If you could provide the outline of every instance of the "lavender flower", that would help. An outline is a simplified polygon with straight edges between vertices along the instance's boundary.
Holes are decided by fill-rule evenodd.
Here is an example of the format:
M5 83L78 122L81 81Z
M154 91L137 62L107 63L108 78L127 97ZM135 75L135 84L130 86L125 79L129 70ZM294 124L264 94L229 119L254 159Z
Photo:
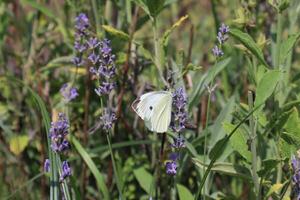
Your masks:
M60 94L61 93L65 100L66 101L68 102L74 99L79 95L76 88L72 87L71 86L70 88L66 82L65 85L64 83L60 90Z
M63 181L66 177L71 176L71 172L72 172L70 167L67 161L63 161L62 166L62 171L60 177L60 181Z
M222 51L216 44L212 50L214 56L216 57L220 57L224 55L223 51Z
M100 117L101 123L102 121L102 126L104 130L108 131L112 128L113 124L116 120L117 119L115 113L112 111L106 108L103 113L104 114Z
M166 173L169 175L176 175L177 171L177 163L174 161L170 161L166 162Z
M226 34L230 31L229 26L228 26L223 23L222 23L220 27L219 28L219 32L223 33L221 34Z
M83 61L81 56L76 57L78 56L76 56L71 59L72 63L76 66L80 66L83 65L84 62Z
M44 170L46 173L50 172L50 160L48 159L47 158L44 162Z
M226 41L228 38L227 32L228 33L230 31L229 26L228 26L223 23L222 24L219 28L219 30L217 34L217 38L219 45L217 46L216 44L212 50L214 56L216 57L220 57L224 55L223 51L222 50L222 46Z
M99 87L95 89L95 91L98 96L102 96L104 94L108 94L114 89L115 85L115 83L103 82Z
M97 38L91 37L93 38L90 38L87 42L89 48L91 49L95 49L100 43Z
M180 135L178 137L174 139L174 143L170 145L174 148L177 149L179 149L185 147L185 142L184 138Z
M69 125L69 124L64 114L63 113L59 113L59 117L58 121L54 122L51 123L50 132L51 143L51 147L54 152L61 152L69 148L69 144L65 138L68 133Z
M100 57L99 55L96 55L93 51L88 57L89 60L95 65L98 61Z
M181 130L185 128L185 125L187 117L186 109L185 109L187 102L187 97L185 92L182 87L175 90L175 91L173 94L173 102L172 100L173 108L172 117L170 126L174 132L178 132L183 131Z
M300 200L300 161L299 157L292 156L291 162L293 173L292 181L293 187L292 192L293 190L293 195L297 197L297 200Z
M89 20L87 16L85 15L87 14L81 13L75 18L75 27L77 30L78 31L81 33L85 33L85 30L89 27L90 23L89 25Z

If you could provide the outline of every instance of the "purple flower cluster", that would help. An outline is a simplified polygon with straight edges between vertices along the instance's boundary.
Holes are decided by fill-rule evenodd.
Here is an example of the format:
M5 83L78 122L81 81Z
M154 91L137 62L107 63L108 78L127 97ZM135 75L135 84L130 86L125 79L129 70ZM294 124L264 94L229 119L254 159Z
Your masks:
M48 173L49 171L50 173L50 161L51 160L47 159L44 161L44 172Z
M113 124L116 120L117 119L115 113L109 109L107 108L105 108L103 113L101 117L100 118L102 126L103 129L108 132L111 128L112 129Z
M51 123L50 132L51 143L51 147L54 152L61 152L68 149L69 148L69 144L66 138L66 136L68 133L69 125L68 121L63 113L59 113L58 117L58 121L54 122Z
M74 99L79 95L76 88L72 87L69 87L67 83L63 84L63 85L60 90L61 95L63 96L65 101L68 102L69 102Z
M65 114L61 113L59 113L58 117L58 121L54 122L51 123L50 132L49 136L51 140L51 148L53 152L57 153L61 153L70 148L69 142L67 141L66 136L68 135L69 131L69 124ZM60 177L61 181L65 179L66 177L71 175L71 170L67 162L68 161L64 161L62 165L62 171ZM47 172L51 171L50 170L50 163L49 159L46 159L44 165L44 170Z
M185 147L184 140L184 139L180 134L181 131L185 128L185 124L187 119L186 104L187 106L187 96L183 88L177 88L174 92L172 98L172 106L173 106L170 126L174 132L178 133L178 137L174 139L174 143L170 145L174 150L176 152L172 152L169 156L169 160L166 163L166 173L170 175L176 175L177 171L177 162L179 159L179 153L181 148Z
M112 48L111 47L110 42L107 38L102 41L97 41L93 38L93 44L89 45L92 46L92 51L88 58L93 65L90 69L90 72L98 78L96 79L101 80L101 81L95 91L98 96L106 95L110 93L115 87L115 82L111 82L111 79L114 77L116 69L115 62L115 56L112 52Z
M60 177L60 181L63 181L66 177L71 176L71 172L72 172L68 162L67 161L63 161L62 165L62 169Z
M170 125L173 131L178 133L179 132L185 128L185 125L187 117L186 107L187 101L187 96L183 88L177 88L173 94L173 98L172 102L173 106L172 117Z
M89 26L90 26L88 17L83 13L80 13L75 19L75 37L74 48L76 52L76 56L74 58L73 56L72 63L73 61L74 65L79 66L83 64L83 57L82 59L83 54L88 48L88 43L86 42L89 34L88 30Z
M223 56L224 54L222 50L222 46L226 41L228 38L227 32L228 33L230 29L229 30L229 26L228 26L223 23L222 24L219 28L219 30L217 34L218 45L215 45L212 50L212 51L214 55L214 56L219 57Z
M293 156L291 160L291 162L293 173L292 181L293 185L293 195L297 197L297 198L295 199L300 200L300 159L297 157Z
M175 152L173 152L169 155L169 159L166 163L166 173L170 175L176 175L177 171L177 165L178 167L177 161L178 161L180 156L179 153L180 149L185 147L184 140L184 138L179 134L177 138L174 139L174 143L170 145L175 149Z

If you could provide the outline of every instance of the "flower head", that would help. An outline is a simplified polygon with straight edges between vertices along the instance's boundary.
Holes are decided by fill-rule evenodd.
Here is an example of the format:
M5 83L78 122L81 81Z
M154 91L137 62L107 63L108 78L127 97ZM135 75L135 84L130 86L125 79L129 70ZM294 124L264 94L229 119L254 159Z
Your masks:
M222 51L216 44L212 50L214 56L216 57L220 57L224 55L223 51Z
M51 147L54 152L61 152L67 149L68 149L69 145L65 138L68 133L69 125L69 124L64 114L59 112L58 121L54 122L51 123L50 132L49 130L50 134L49 135L51 139Z
M115 83L105 82L104 82L97 88L95 88L95 91L98 96L101 96L105 94L109 94L114 88L115 87Z
M223 23L222 23L220 27L219 28L219 32L223 33L221 34L226 34L230 31L229 26L228 26Z
M293 195L298 197L296 198L299 199L300 199L300 158L295 156L292 156L291 163L292 168L293 172L292 180L293 188Z
M63 181L66 177L71 176L71 172L72 172L70 167L67 161L63 161L62 166L62 171L60 177L60 181Z
M50 160L49 159L45 159L44 164L44 171L47 172L45 173L50 172Z
M100 118L102 125L104 130L109 131L111 129L112 129L113 124L116 120L117 119L115 113L112 111L106 108L103 113L101 117Z
M65 100L66 101L68 102L74 99L79 95L76 88L72 87L71 86L70 88L66 82L65 85L64 83L60 90L60 94L61 93Z
M172 117L170 125L173 131L175 132L179 132L185 128L185 124L187 119L187 114L186 110L187 98L185 91L184 92L183 88L177 88L173 94L173 102L172 100L173 108Z
M185 147L185 142L184 138L180 135L174 139L174 143L170 145L174 148L177 149L179 149Z
M177 163L174 161L168 161L166 164L166 173L170 175L176 175L177 171Z
M75 18L75 28L82 33L89 27L89 20L87 16L85 15L87 14L81 13Z

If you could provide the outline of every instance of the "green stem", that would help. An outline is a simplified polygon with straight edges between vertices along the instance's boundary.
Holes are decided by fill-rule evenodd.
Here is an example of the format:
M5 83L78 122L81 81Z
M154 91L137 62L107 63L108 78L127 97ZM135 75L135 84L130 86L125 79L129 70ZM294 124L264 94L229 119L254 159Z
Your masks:
M274 68L279 69L280 69L280 50L281 44L282 28L282 13L278 12L277 19L277 24L276 41L276 50L275 59L274 66L275 64Z
M251 115L250 118L250 140L251 144L252 162L252 168L251 166L252 171L252 175L254 186L255 193L258 200L260 199L259 188L259 179L257 173L257 160L256 141L256 137L257 139L256 132L256 125L254 115ZM254 103L253 100L253 95L251 91L248 91L248 99L249 109L252 110L253 108Z
M120 181L119 176L116 165L114 157L112 148L110 140L110 132L106 134L108 144L110 153L113 166L113 168L115 175L117 187L119 192L120 198L121 200L125 199L123 198L122 187Z

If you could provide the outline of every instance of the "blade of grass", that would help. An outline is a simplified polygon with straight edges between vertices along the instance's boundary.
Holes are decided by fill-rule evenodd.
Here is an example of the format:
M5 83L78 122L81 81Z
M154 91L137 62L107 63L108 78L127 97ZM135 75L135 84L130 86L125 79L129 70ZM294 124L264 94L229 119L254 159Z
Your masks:
M57 166L58 166L56 162L56 155L51 149L51 143L49 135L50 125L50 118L47 110L45 104L39 95L29 87L26 85L20 80L10 76L7 76L6 78L8 82L15 83L24 87L30 92L31 96L36 104L42 115L43 123L46 131L47 137L48 150L49 158L51 164L50 165L50 199L53 200L58 200L59 196L59 188Z
M80 143L74 136L70 135L70 140L80 155L86 163L89 168L94 176L96 180L99 190L102 192L104 199L109 200L110 198L109 192L107 187L105 183L105 180L103 176L97 168L95 164L86 151L82 146Z

